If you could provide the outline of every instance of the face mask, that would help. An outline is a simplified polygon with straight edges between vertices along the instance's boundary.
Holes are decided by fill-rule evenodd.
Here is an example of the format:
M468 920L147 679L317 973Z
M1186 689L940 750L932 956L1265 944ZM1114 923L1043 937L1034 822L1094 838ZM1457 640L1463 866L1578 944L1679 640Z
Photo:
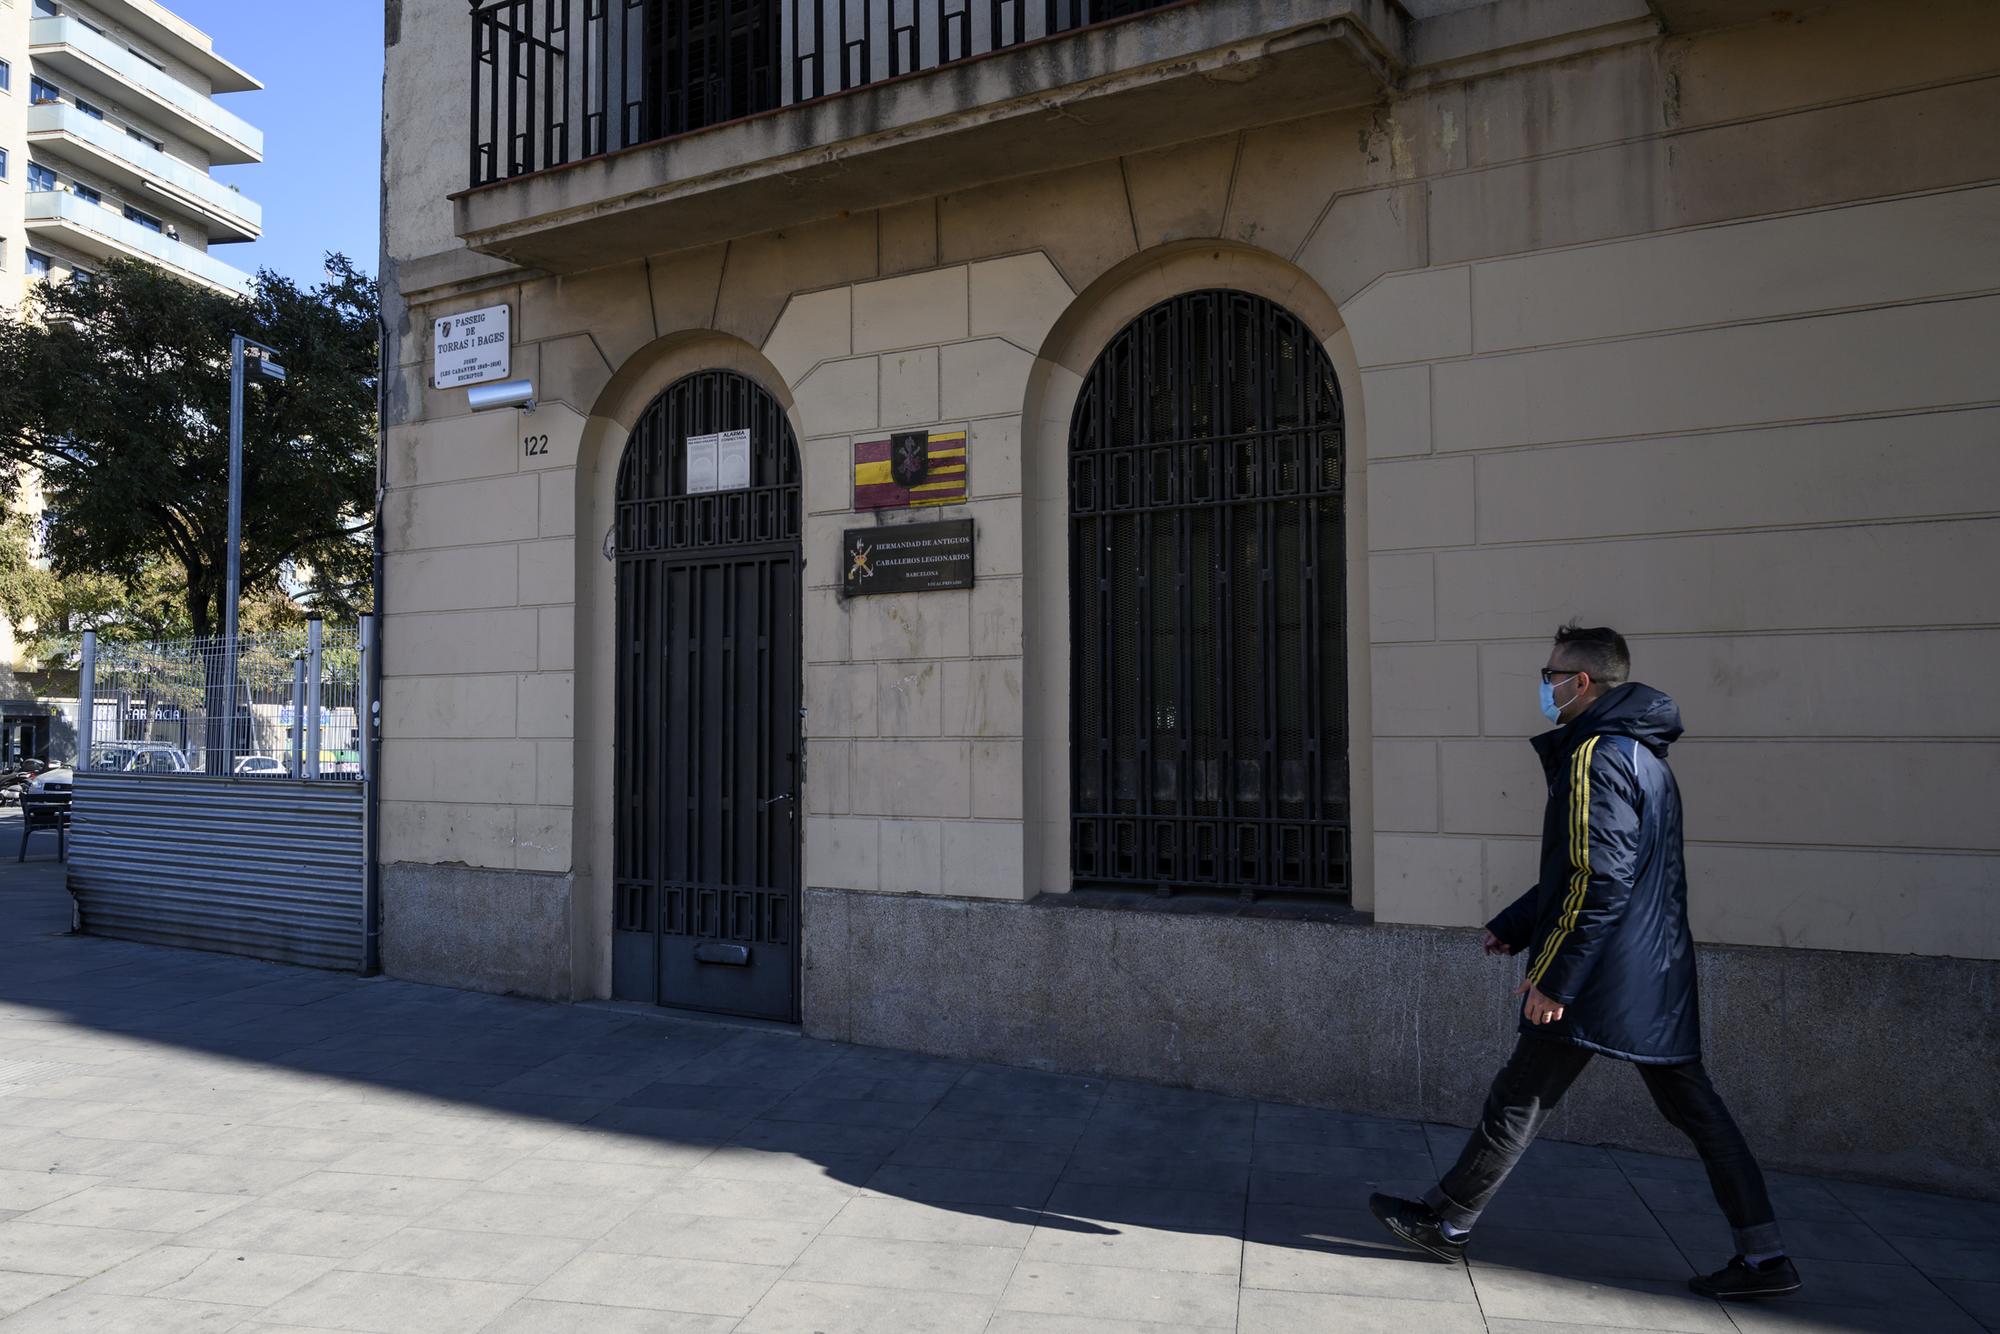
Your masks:
M1539 707L1545 718L1552 724L1559 724L1561 720L1561 711L1554 699L1554 683L1545 680L1539 683ZM1567 679L1572 681L1576 678L1574 673Z

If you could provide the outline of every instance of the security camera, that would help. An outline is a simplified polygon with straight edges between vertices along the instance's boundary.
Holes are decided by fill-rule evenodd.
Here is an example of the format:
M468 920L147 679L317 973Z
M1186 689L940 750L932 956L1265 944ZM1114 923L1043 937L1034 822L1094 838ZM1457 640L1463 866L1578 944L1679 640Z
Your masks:
M514 408L523 411L532 411L536 405L534 384L531 380L517 379L471 387L467 390L469 407L475 411Z

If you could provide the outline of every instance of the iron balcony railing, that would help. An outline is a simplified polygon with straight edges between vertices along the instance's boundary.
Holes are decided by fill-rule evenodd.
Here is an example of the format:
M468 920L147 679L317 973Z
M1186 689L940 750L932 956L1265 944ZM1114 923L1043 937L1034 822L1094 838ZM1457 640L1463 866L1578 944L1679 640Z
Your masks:
M471 0L470 179L479 186L972 58L1162 7L1177 0Z

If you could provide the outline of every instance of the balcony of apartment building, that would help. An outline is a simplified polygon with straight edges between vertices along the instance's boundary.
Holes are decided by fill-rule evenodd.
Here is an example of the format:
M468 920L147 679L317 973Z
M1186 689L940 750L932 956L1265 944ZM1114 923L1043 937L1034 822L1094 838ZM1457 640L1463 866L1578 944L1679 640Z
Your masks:
M1388 88L1405 50L1408 9L1392 0L774 0L718 6L675 0L614 0L588 7L557 0L475 0L468 24L469 188L455 196L457 233L473 250L549 271L574 271L661 250L663 236L682 247L1128 153L1375 100Z
M261 207L233 187L214 179L202 168L172 155L147 130L89 102L68 96L37 78L26 118L28 142L40 158L69 162L108 182L132 199L144 200L202 222L211 240L250 241L261 235Z
M256 88L258 83L183 34L175 48L162 47L158 57L99 19L107 16L50 0L35 0L29 31L29 55L38 72L86 96L118 102L209 155L214 163L239 165L263 159L263 133L217 103L209 92ZM130 32L139 29L136 19L159 10L130 0L106 0L104 11L132 11ZM159 32L171 33L174 29L156 22ZM209 88L198 88L192 79L205 80Z
M90 261L123 258L148 261L193 282L237 295L249 291L250 275L211 256L206 250L182 238L178 224L100 183L57 172L44 163L29 164L24 212L29 248Z

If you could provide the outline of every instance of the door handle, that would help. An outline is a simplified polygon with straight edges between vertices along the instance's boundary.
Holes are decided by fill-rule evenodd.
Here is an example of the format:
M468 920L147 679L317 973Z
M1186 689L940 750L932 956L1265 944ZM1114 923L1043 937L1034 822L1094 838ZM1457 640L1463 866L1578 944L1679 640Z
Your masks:
M759 802L759 810L766 809L780 802L791 800L794 794L784 793L764 799Z

